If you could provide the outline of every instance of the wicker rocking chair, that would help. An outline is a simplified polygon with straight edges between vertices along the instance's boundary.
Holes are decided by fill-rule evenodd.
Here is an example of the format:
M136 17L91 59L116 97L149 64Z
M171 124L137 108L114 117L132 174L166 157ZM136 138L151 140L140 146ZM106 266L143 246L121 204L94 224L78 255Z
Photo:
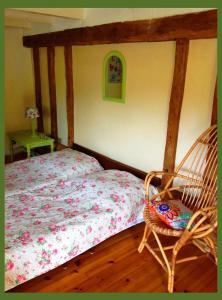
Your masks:
M145 185L146 199L148 202L155 199L164 200L164 202L171 199L178 199L178 195L183 204L192 211L192 215L188 222L187 227L183 230L178 230L172 229L159 219L159 217L146 206L144 212L145 228L143 237L138 249L140 254L145 246L161 265L168 274L168 291L172 293L174 285L175 267L176 264L193 260L206 255L212 257L217 265L216 244L217 214L217 126L215 125L205 131L196 141L190 149L182 161L172 174L164 172L152 172L148 174L145 180ZM158 194L149 199L149 189L150 183L153 177L159 175L167 175L168 179L166 184L162 191ZM191 256L181 259L177 259L178 254L183 247L191 243L200 249L203 253L198 256ZM177 237L176 242L170 246L163 247L159 237L160 235ZM151 247L147 240L152 233L159 247L155 248ZM172 250L172 254L170 257L165 254L167 250ZM158 255L159 251L163 256Z

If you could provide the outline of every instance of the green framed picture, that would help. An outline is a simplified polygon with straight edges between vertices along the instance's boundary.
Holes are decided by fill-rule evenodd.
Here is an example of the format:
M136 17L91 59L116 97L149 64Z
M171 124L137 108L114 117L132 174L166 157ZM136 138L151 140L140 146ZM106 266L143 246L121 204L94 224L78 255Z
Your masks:
M125 103L125 99L126 79L126 65L124 56L118 51L110 51L105 57L103 63L103 99L107 101L112 101L116 102Z

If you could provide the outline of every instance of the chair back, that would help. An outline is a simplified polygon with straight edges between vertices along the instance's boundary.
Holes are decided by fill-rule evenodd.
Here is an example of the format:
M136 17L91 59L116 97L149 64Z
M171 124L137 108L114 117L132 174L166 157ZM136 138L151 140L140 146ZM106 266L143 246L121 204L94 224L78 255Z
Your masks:
M175 172L186 176L188 179L179 179L176 185L180 185L183 186L182 191L182 201L186 206L191 208L193 212L206 207L216 207L217 203L217 167L218 163L217 138L217 124L207 129L196 141L185 156L184 158L175 170ZM210 219L214 222L216 218L216 213L210 215Z

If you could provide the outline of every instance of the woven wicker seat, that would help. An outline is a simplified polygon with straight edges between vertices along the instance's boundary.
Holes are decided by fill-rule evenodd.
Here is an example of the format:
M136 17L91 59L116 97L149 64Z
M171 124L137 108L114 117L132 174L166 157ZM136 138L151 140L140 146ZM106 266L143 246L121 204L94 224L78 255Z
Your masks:
M217 265L216 245L217 213L217 126L215 125L205 131L196 141L173 173L159 172L152 172L148 174L145 180L145 187L146 199L149 204L154 200L162 200L166 201L176 199L182 202L193 213L185 229L179 230L171 228L166 224L152 211L146 206L144 212L145 228L143 237L138 250L141 254L145 246L161 265L168 274L168 291L173 293L175 269L176 264L189 261L194 260L205 255L212 256ZM149 199L149 189L152 178L159 175L168 177L167 182L160 192ZM183 247L191 243L204 253L198 256L196 254L182 259L177 259L177 255ZM177 241L172 245L165 247L163 246L160 237L167 236L177 237ZM147 241L152 233L158 246L157 248L153 248ZM169 257L165 252L172 249L172 255ZM161 257L158 253L161 253Z

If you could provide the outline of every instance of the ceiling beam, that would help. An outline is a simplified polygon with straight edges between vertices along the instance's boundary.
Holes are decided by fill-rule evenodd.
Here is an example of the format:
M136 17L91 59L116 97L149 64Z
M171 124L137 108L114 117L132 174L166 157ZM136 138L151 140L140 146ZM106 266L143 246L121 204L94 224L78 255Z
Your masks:
M148 20L120 22L81 28L70 29L50 33L27 36L23 37L23 45L26 47L42 47L53 46L76 45L89 45L102 44L119 43L142 42L154 42L174 40L182 38L190 39L213 38L217 38L217 10L210 10L197 13L193 13Z

